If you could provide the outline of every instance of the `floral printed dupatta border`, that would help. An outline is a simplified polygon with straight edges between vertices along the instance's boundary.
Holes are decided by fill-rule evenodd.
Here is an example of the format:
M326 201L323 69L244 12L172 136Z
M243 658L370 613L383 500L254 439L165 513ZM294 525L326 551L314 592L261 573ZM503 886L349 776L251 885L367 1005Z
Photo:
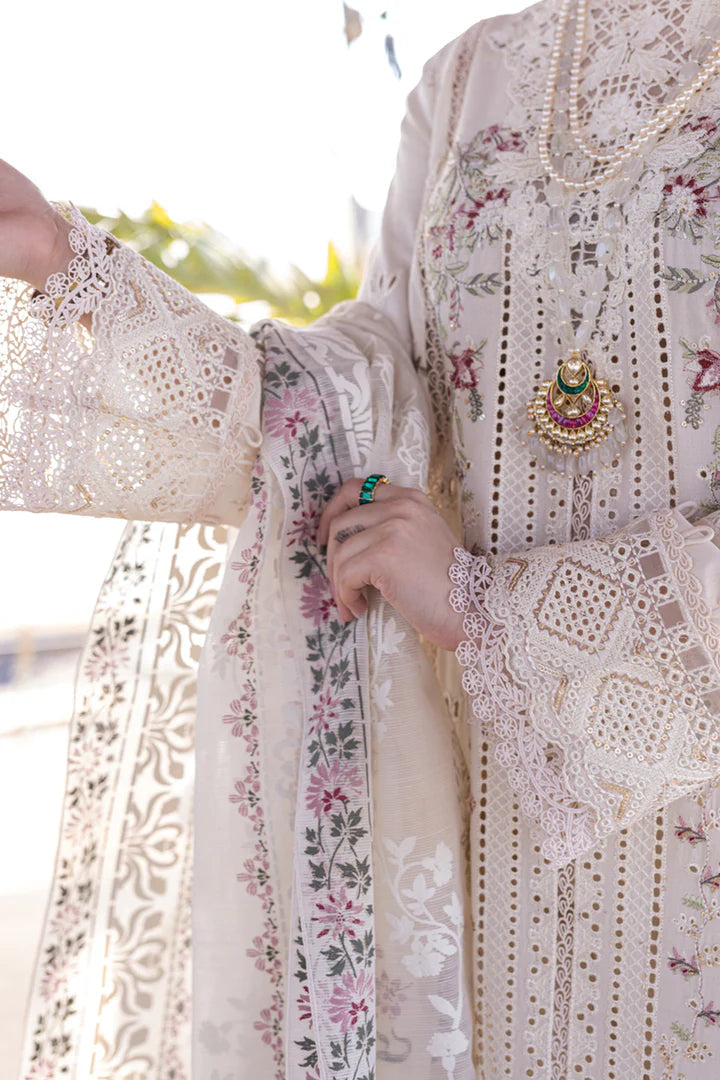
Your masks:
M147 603L143 627L114 652L116 745L106 731L102 703L83 714L82 689L72 739L83 741L77 764L93 794L111 780L104 830L86 845L80 830L68 837L75 796L70 789L58 869L31 1017L38 1035L30 1041L26 1076L245 1078L259 1075L278 1078L471 1077L471 1027L465 926L462 760L438 684L417 636L384 602L374 600L367 619L344 627L337 617L313 534L327 496L343 479L382 468L396 483L425 487L430 437L420 385L388 322L367 306L353 303L304 332L266 323L256 335L266 358L263 448L254 469L251 506L226 566L200 667L194 816L189 813L190 716L194 710L193 666L223 562L223 531L132 526L120 564L143 577L139 598L116 576L106 588L104 632L122 638L124 622ZM196 833L192 911L193 1051L189 1061L188 933L189 841L191 815ZM151 735L179 745L178 724L183 734L183 764L154 752ZM63 927L52 917L70 893L86 902ZM180 573L171 537L183 538L196 555ZM144 538L154 542L152 561L138 558ZM47 957L53 957L55 981L48 979ZM88 941L73 932L79 916ZM130 886L118 915L120 889ZM88 811L85 829L101 817ZM112 740L103 759L101 738Z

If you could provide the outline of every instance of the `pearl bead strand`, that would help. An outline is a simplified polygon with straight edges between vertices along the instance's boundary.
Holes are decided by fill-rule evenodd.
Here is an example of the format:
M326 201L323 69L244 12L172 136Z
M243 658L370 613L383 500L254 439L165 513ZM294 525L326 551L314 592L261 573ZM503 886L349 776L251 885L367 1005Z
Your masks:
M654 138L670 127L686 108L692 98L720 69L720 26L716 26L717 18L712 20L708 35L714 42L692 82L671 101L665 105L633 135L622 149L610 154L603 154L591 147L580 131L579 112L579 94L580 72L585 50L589 9L589 0L577 0L577 22L570 72L569 110L570 132L574 144L596 168L604 167L591 178L573 181L566 177L555 168L550 150L553 114L558 84L563 46L573 0L563 0L552 47L540 126L540 159L545 173L569 192L586 192L598 187L603 182L616 177L626 163L638 154Z

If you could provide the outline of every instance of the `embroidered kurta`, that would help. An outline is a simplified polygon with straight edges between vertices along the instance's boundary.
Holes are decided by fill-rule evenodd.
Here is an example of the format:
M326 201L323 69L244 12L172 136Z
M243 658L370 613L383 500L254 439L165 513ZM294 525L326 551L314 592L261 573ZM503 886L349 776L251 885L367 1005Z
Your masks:
M541 167L538 136L559 5L545 0L524 13L481 23L431 60L410 100L383 229L359 298L302 332L268 322L248 337L126 249L114 250L77 219L77 265L28 311L27 291L8 291L0 495L4 507L109 514L180 524L131 526L103 591L81 672L57 879L33 997L25 1076L187 1077L201 1078L393 1078L706 1080L720 1061L720 750L720 645L713 617L720 575L713 531L720 465L720 83L711 80L672 127L617 177L581 194L558 191ZM413 631L381 601L348 629L335 616L313 530L324 501L342 479L378 470L430 491L458 527L462 545L453 577L468 636L457 655L428 658ZM701 37L711 4L615 2L592 9L581 99L588 138L612 150L646 121ZM562 305L547 268L561 259L573 281L573 321L607 278L586 347L627 412L627 441L613 467L571 478L541 467L527 429L526 404L557 368ZM583 161L560 128L553 152L569 175L583 176ZM193 780L194 663L210 620L200 673ZM190 825L196 832L190 941ZM92 311L92 335L76 322Z

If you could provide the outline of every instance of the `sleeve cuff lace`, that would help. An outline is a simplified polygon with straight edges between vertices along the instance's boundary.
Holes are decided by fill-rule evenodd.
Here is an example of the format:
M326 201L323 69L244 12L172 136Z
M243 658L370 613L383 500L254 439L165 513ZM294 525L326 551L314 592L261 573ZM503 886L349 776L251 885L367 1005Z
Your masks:
M52 275L41 293L15 282L0 283L0 508L62 512L154 520L239 524L248 502L251 468L260 443L260 353L249 335L214 312L153 265L88 222L72 206L64 211L73 226L69 242L74 253L66 272ZM90 314L91 332L79 321Z
M475 719L494 739L496 757L518 798L523 813L536 824L544 857L554 865L563 865L646 813L698 788L720 774L720 636L713 620L711 589L718 591L720 556L711 526L698 530L673 510L648 515L606 540L591 540L488 559L457 548L451 572L453 609L464 613L464 640L456 651Z

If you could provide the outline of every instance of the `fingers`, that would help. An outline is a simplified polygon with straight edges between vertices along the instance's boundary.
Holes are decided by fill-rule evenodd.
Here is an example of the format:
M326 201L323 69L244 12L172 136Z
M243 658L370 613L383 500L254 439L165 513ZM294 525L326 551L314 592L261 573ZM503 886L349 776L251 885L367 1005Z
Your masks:
M321 516L317 536L318 543L322 546L327 546L331 522L340 515L349 510L359 507L359 497L363 482L361 478L355 478L345 482L334 494L325 507ZM405 497L420 501L427 502L427 497L420 489L409 488L391 484L378 484L375 490L373 502L362 506L361 510L368 510L371 506L392 500Z
M388 550L395 550L398 529L407 534L414 518L423 521L429 509L435 515L436 511L427 496L418 489L392 485L378 484L373 502L361 506L358 502L363 480L357 477L344 483L330 499L321 516L317 536L318 544L327 547L327 563L328 577L340 617L347 622L366 613L367 601L363 590L371 584L384 593L383 585L388 584L390 565L386 566ZM397 560L389 559L393 566Z
M331 538L330 545L333 557L328 559L328 574L334 598L341 618L346 622L365 613L367 605L363 590L371 581L368 568L372 565L372 552L377 549L377 534L380 526L369 527L357 525L353 527L338 530L337 535L345 537L338 541L336 537Z
M411 489L395 488L395 494L362 506L353 505L350 509L340 510L329 519L326 534L327 559L328 571L331 581L334 574L334 564L341 547L346 552L357 550L357 545L348 545L349 539L363 531L371 531L370 539L374 539L376 527L395 519L400 520L408 518L417 508L415 499L407 497Z
M323 546L328 544L329 524L336 516L353 507L357 507L363 481L357 478L345 482L333 495L325 507L321 516L318 531L318 543ZM377 487L387 488L389 485L382 484ZM379 500L379 494L376 489L375 498Z

